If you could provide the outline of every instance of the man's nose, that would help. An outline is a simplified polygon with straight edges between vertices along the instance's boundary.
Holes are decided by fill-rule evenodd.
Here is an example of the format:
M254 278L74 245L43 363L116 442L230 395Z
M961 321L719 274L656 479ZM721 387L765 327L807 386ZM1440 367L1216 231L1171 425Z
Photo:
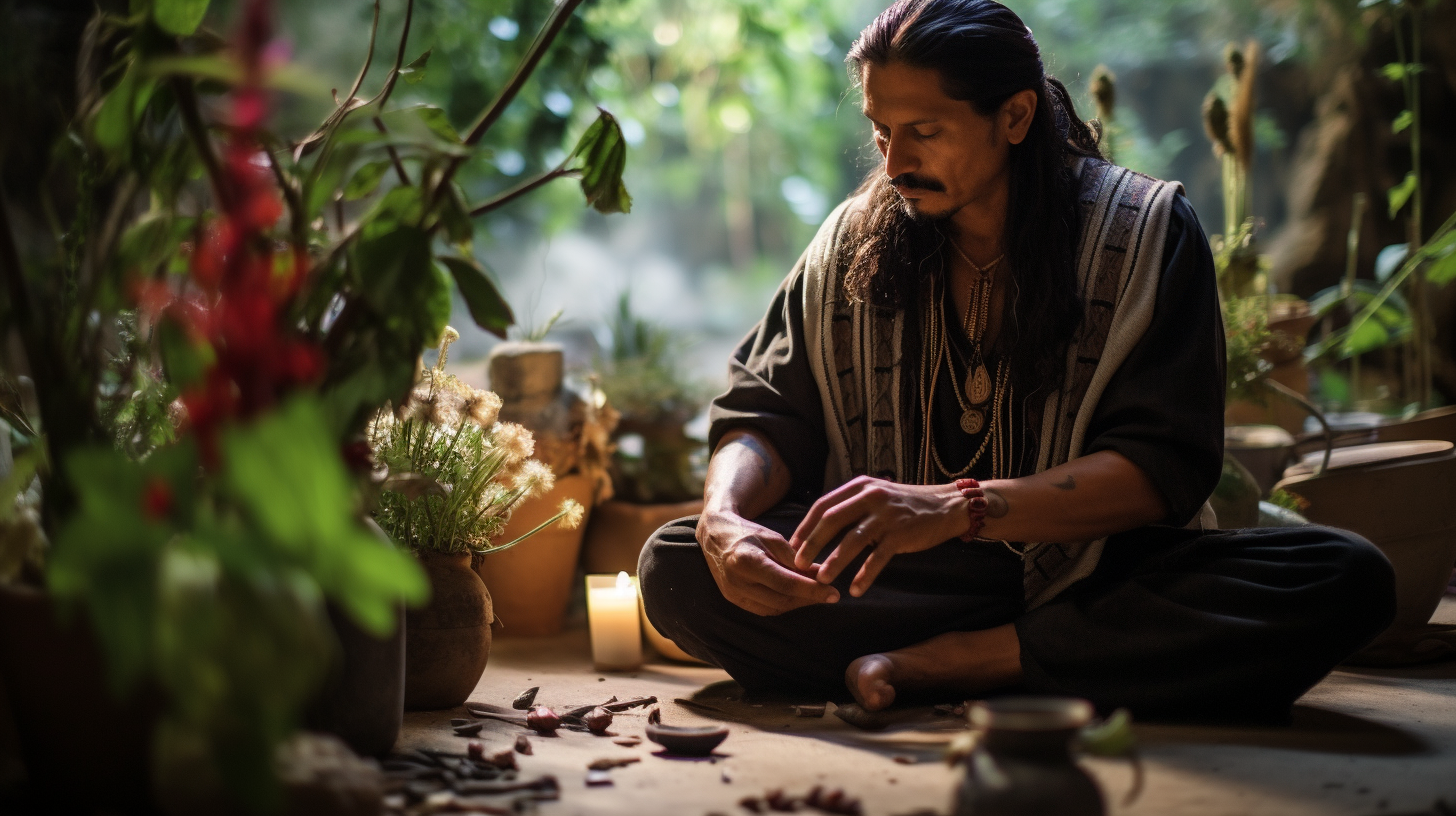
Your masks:
M902 174L915 172L919 167L918 158L903 137L899 138L892 135L887 143L884 155L885 159L885 170L887 177L894 178Z

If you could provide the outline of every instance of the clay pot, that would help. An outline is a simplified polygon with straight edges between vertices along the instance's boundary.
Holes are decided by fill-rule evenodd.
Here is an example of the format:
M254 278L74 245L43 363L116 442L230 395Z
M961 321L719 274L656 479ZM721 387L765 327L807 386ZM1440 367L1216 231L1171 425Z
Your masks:
M339 736L354 751L362 755L382 757L390 752L398 736L402 723L405 682L405 627L403 606L399 611L393 635L380 639L359 628L347 614L330 601L327 611L339 648L329 674L316 700L305 715L309 728Z
M1292 457L1294 438L1282 428L1274 425L1239 425L1226 427L1224 433L1225 452L1240 462L1253 477L1258 486L1260 495L1267 495L1274 484L1282 478L1283 472Z
M461 706L475 688L486 666L492 641L491 624L494 619L491 595L471 566L472 555L468 552L451 554L421 551L417 555L430 581L431 597L426 607L406 611L404 706L405 710L439 710Z
M586 529L583 546L583 563L586 573L614 574L620 571L636 574L639 555L648 538L661 527L677 519L701 513L703 504L701 500L664 504L638 504L615 500L601 503L593 509L590 525Z
M1080 729L1089 722L1094 708L1085 700L1050 697L1011 697L974 703L968 714L971 724L983 733L972 753L964 763L965 774L955 796L953 816L1041 816L1046 813L1061 816L1101 816L1105 811L1101 793L1093 779L1075 763L1071 746Z
M1302 462L1288 469L1278 486L1309 501L1303 514L1312 522L1354 531L1373 542L1390 560L1396 572L1397 615L1393 625L1365 651L1389 652L1389 644L1410 640L1430 619L1445 591L1456 560L1456 502L1452 502L1452 485L1456 485L1456 448L1450 441L1411 441L1349 446L1334 449L1329 469L1316 476L1312 471L1321 454L1308 454ZM1400 662L1386 655L1380 662Z
M584 530L585 524L573 530L553 524L517 546L482 557L476 569L485 583L491 587L496 618L501 622L501 637L537 637L558 634L564 627L566 609L571 596ZM583 475L575 474L557 478L555 488L549 493L522 503L514 512L506 528L496 541L508 542L538 526L557 513L562 500L572 498L590 510L595 486L591 479Z
M105 660L81 609L62 623L47 592L28 587L0 585L0 680L6 689L30 789L38 794L25 804L26 813L152 812L155 808L149 783L153 731L163 706L159 692L143 689L117 701L108 686Z

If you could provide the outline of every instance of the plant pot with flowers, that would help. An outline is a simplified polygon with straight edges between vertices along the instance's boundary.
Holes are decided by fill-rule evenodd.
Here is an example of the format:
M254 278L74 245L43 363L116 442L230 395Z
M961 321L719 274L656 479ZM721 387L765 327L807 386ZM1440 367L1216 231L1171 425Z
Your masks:
M523 501L552 491L555 479L549 468L530 457L533 441L530 432L519 424L497 421L502 402L495 393L472 388L444 371L450 342L459 335L447 328L436 366L425 371L401 408L379 410L369 426L368 437L374 456L382 466L382 483L374 514L382 529L416 555L430 580L430 603L406 613L405 709L413 710L445 709L461 705L474 689L488 661L495 618L489 591L472 566L474 558L511 548L554 524L570 529L580 524L583 506L568 498L548 518L511 540L499 540L513 512Z

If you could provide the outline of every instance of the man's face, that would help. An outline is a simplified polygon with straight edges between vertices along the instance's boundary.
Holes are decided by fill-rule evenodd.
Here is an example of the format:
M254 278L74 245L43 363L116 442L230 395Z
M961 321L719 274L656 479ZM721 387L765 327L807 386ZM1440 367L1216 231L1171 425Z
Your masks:
M978 113L970 102L952 99L943 93L938 72L894 62L881 65L867 63L862 70L863 112L873 123L875 143L885 160L884 171L901 196L910 217L936 220L949 219L966 206L991 199L1004 189L1011 144L1022 141L1035 107L1035 94L1027 90L1011 98L997 113L988 116Z

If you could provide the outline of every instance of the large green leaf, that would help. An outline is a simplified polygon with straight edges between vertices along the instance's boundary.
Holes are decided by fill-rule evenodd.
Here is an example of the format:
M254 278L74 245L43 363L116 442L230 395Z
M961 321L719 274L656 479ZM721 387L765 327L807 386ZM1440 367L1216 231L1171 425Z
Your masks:
M380 216L355 248L354 257L362 295L371 308L382 317L385 328L411 346L411 355L437 341L448 320L451 306L448 282L434 264L430 250L430 236L424 229L402 222L383 228L385 217ZM396 188L391 195L402 189L413 190L417 188Z
M133 65L105 97L93 121L93 133L96 140L103 148L114 153L125 153L129 148L136 125L156 89L156 80L143 74Z
M622 181L626 160L626 143L615 117L604 109L599 109L599 116L583 135L571 154L580 160L581 186L588 203L600 213L625 213L630 211L631 199Z
M203 20L208 8L209 0L153 0L153 17L158 26L166 32L179 36L188 36L194 33Z
M355 495L321 405L310 398L298 398L249 427L231 430L223 438L224 479L230 493L236 497L273 544L303 567L330 598L343 605L362 628L382 636L392 630L399 602L421 603L428 594L428 584L413 558L371 535L354 517Z
M1415 191L1417 180L1414 171L1408 173L1400 183L1388 191L1388 202L1389 216L1393 219L1408 201Z
M512 311L483 269L472 259L441 255L440 260L450 272L476 324L487 331L503 339L506 337L506 330L515 323Z

